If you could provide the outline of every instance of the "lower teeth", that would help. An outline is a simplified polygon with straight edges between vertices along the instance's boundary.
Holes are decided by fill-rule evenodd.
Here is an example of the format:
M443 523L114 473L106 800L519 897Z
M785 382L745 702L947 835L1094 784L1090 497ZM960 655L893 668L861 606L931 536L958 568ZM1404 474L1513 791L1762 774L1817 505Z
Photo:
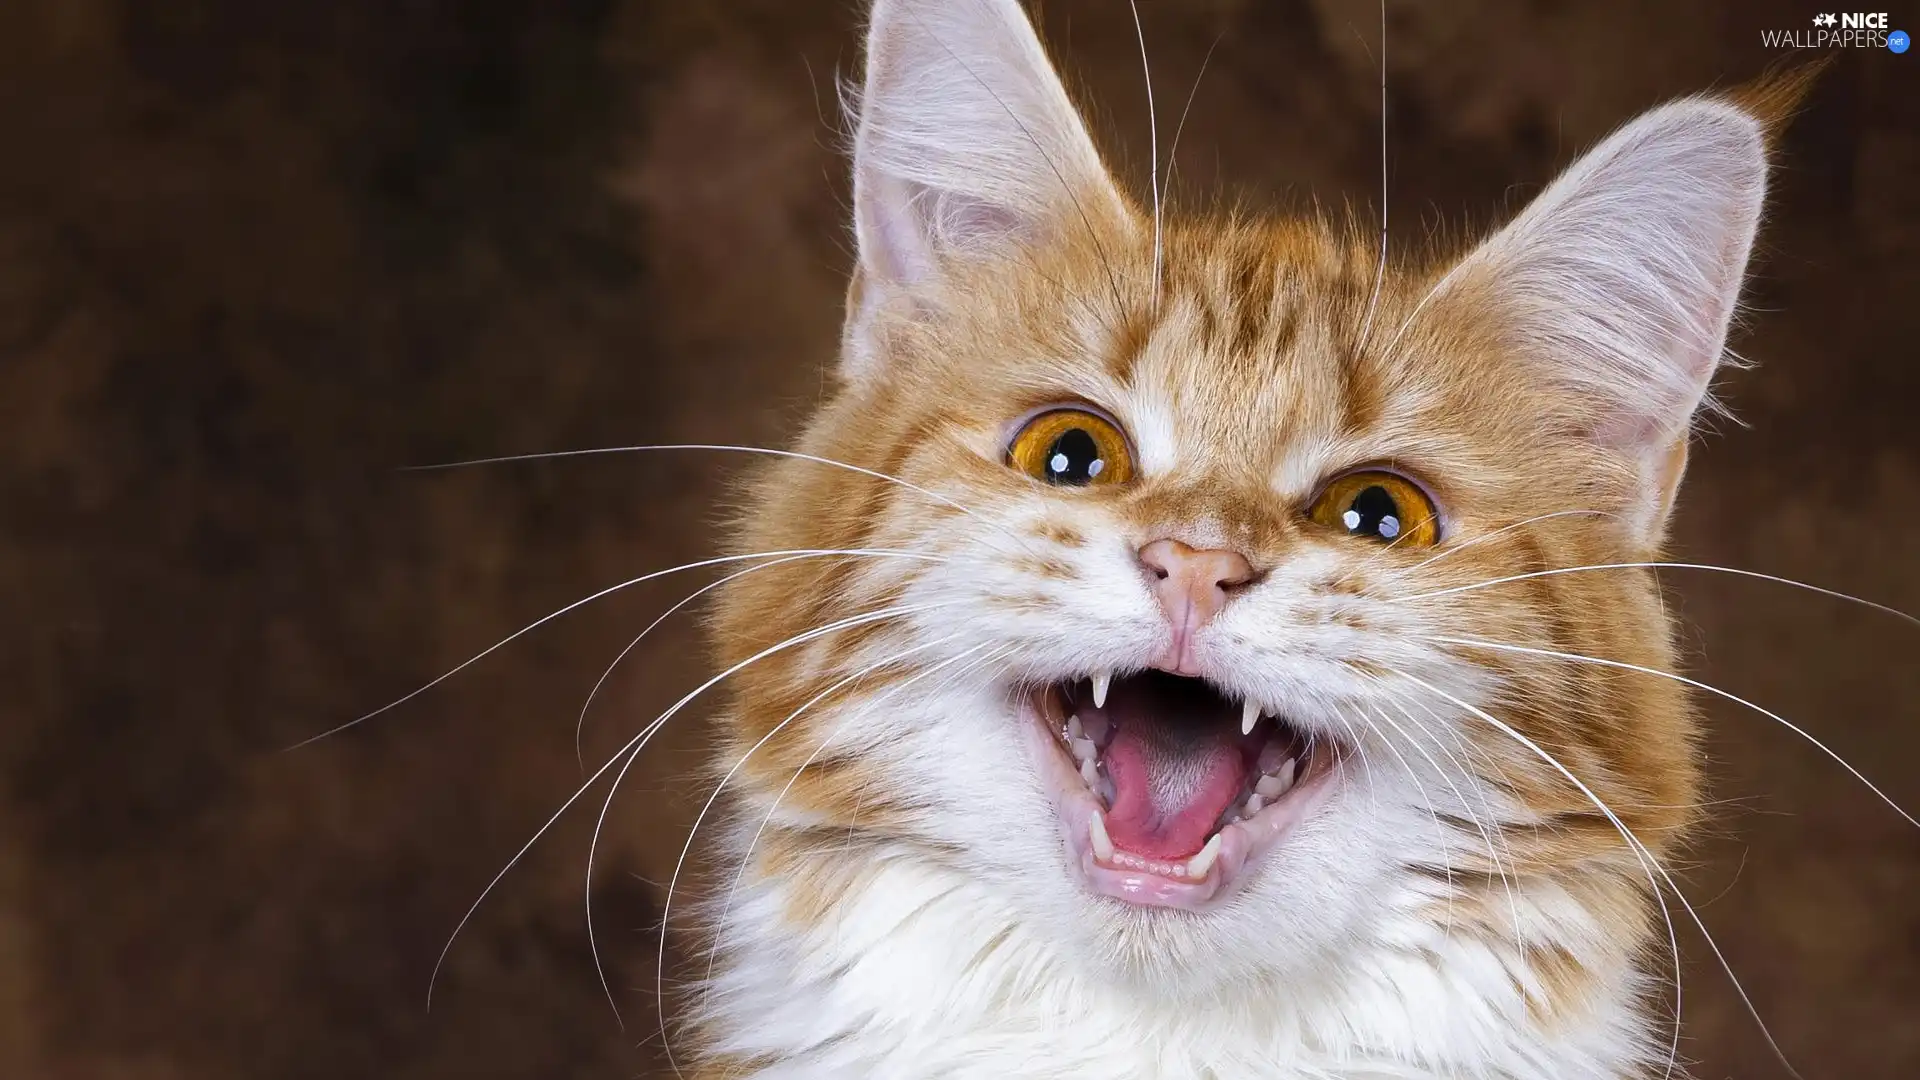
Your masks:
M1297 752L1288 757L1277 767L1260 775L1245 799L1229 805L1216 824L1216 829L1250 818L1275 803L1295 786L1299 776L1301 755ZM1080 716L1069 716L1059 733L1067 748L1079 765L1079 774L1089 789L1101 802L1103 808L1110 808L1115 794L1111 781L1099 766L1099 736L1089 732Z

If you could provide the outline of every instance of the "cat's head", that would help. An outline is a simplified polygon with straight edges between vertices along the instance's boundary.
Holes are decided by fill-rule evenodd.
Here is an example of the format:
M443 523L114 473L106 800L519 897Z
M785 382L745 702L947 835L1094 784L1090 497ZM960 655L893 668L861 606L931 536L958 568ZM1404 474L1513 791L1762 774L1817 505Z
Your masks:
M793 927L825 926L886 865L977 892L981 922L1048 944L1048 962L1175 994L1257 985L1331 994L1363 966L1418 980L1462 939L1502 942L1516 1002L1575 1009L1590 972L1627 970L1656 915L1649 883L1697 799L1693 720L1680 685L1629 668L1672 669L1669 620L1643 563L1659 548L1695 419L1722 354L1766 189L1765 119L1733 100L1687 99L1641 115L1578 161L1506 227L1461 253L1381 264L1378 234L1322 221L1161 215L1114 182L1015 0L881 0L874 12L854 150L856 267L835 394L752 499L741 550L788 553L728 586L717 622L724 661L745 666L722 765L734 766L755 872L780 876Z

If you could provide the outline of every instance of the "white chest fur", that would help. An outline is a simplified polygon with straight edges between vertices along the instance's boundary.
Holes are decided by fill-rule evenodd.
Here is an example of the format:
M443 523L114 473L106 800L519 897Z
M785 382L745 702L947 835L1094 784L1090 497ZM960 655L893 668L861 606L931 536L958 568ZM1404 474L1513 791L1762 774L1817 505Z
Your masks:
M723 1056L760 1062L760 1080L1087 1078L1287 1078L1291 1080L1407 1080L1418 1077L1480 1077L1519 1080L1613 1080L1660 1071L1668 1047L1649 1033L1636 1008L1638 978L1629 967L1584 1020L1547 1023L1528 1004L1525 969L1516 949L1441 935L1414 918L1358 943L1327 976L1284 986L1244 986L1208 999L1183 1001L1101 977L1098 968L1039 938L993 894L963 876L901 853L873 858L817 926L796 924L783 882L747 879L725 920L716 977L706 996L708 1029ZM1520 915L1546 920L1552 914L1523 900Z

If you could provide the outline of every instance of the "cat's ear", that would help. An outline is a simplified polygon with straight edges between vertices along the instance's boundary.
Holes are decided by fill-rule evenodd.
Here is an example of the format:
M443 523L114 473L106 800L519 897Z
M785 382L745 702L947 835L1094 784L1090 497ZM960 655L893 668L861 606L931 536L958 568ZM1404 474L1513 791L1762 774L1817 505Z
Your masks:
M1580 426L1625 457L1641 473L1641 497L1628 514L1644 540L1657 542L1672 504L1693 416L1701 407L1723 354L1761 214L1767 179L1768 119L1732 102L1690 98L1654 109L1620 129L1571 166L1516 218L1459 264L1442 285L1497 321L1498 332L1536 375L1543 376Z
M844 363L851 379L869 375L884 358L883 318L912 308L957 260L989 259L1062 228L1111 229L1129 220L1125 203L1017 0L876 0L870 17L864 86L858 97L853 192L858 261L844 338Z

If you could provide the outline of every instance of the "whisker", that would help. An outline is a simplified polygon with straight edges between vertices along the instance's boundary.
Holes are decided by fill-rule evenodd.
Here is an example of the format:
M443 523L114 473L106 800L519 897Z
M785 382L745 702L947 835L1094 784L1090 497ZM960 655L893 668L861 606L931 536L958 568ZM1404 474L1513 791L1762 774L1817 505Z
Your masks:
M1366 716L1366 711L1362 709L1359 719L1366 727L1374 732L1380 741L1400 762L1407 775L1413 782L1428 810L1436 831L1444 837L1448 832L1440 822L1438 812L1418 772L1390 739ZM1443 936L1451 932L1453 906L1456 898L1453 883L1454 868L1451 854L1443 843L1441 855L1446 861L1446 871L1448 875L1448 911L1447 930L1443 932ZM1427 759L1446 780L1444 772L1429 755ZM1460 797L1457 788L1453 788L1456 798ZM1448 787L1454 787L1448 778Z
M708 689L748 666L776 653L843 629L952 605L948 604L926 604L879 609L841 619L788 638L728 668L704 683L650 723L616 752L576 789L488 883L456 925L433 968L427 991L427 1008L431 1009L434 986L454 943L462 931L494 889L568 810L623 759L629 764L673 715ZM612 1004L611 992L601 968L601 980ZM614 1010L617 1021L620 1014L616 1003Z
M693 822L666 888L660 921L659 948L656 970L656 999L664 1004L665 949L673 897L701 825L732 779L753 755L779 734L791 723L818 703L848 685L914 654L951 642L961 635L955 634L914 646L869 665L834 683L802 704L747 749L718 782ZM670 1064L678 1076L679 1070L672 1057L666 1012L663 1004L660 1010L661 1020L660 1037Z
M757 454L805 461L845 470L898 485L970 516L976 516L973 511L949 498L900 478L857 465L799 451L731 444L648 444L503 455L402 467L400 471L413 472L441 471L486 465L538 461L565 458L654 451L703 451Z
M1188 116L1198 90L1210 64L1211 57L1226 34L1222 31L1211 43L1204 57L1183 108L1170 148L1167 163L1166 193L1170 197L1174 176L1177 170L1177 152Z
M675 573L750 559L789 555L815 555L830 554L898 557L944 562L943 557L888 549L792 549L787 550L720 556L647 573L608 587L564 606L522 627L420 687L366 714L289 746L283 752L296 750L345 731L395 708L432 689L506 645L537 628L590 603L632 586Z
M1643 869L1658 873L1699 930L1776 1057L1795 1080L1803 1080L1779 1046L1703 920L1663 865L1620 819L1616 813L1567 767L1527 736L1485 711L1411 674L1395 671L1399 675L1472 714L1531 751L1571 783L1602 812L1627 841ZM1675 1029L1668 1067L1669 1076L1677 1058L1678 1018L1680 1011L1680 968L1677 936L1661 888L1648 877L1665 916L1675 963Z
M701 587L675 603L646 626L615 658L595 683L582 706L576 722L575 740L576 758L584 774L582 734L586 716L596 696L621 663L654 629L671 616L701 596L730 582L758 571L802 560L833 557L862 557L850 551L841 553L807 553L790 555L730 573ZM942 557L929 555L929 559L940 562L950 561Z
M1434 285L1422 296L1394 336L1383 349L1380 354L1383 360L1392 356L1399 343L1430 301L1444 289L1462 269L1470 264L1471 259L1458 262L1436 281Z
M1666 1075L1670 1077L1678 1056L1679 1016L1682 995L1681 984L1682 976L1681 957L1677 944L1677 935L1665 897L1643 863L1641 870L1654 890L1654 896L1661 909L1671 943L1670 958L1673 965L1674 995L1674 1017ZM1406 707L1410 704L1418 708L1437 724L1445 724L1424 702L1395 692L1382 681L1378 687L1394 700L1396 706L1406 719L1431 737L1434 732L1418 721ZM1494 860L1495 871L1501 879L1514 919L1515 943L1524 941L1514 884L1517 868L1510 874L1511 859L1504 867L1496 856ZM1483 789L1480 800L1489 818L1499 819ZM1453 738L1463 754L1471 755L1471 747L1456 733ZM1435 738L1435 744L1466 772L1466 766ZM1482 834L1488 838L1490 854L1494 848L1491 836L1482 824ZM1499 771L1489 756L1487 762L1490 768ZM1469 813L1477 825L1480 820Z
M399 471L414 472L443 471L477 466L540 461L567 458L658 451L701 451L752 454L803 461L843 470L896 485L963 514L1012 539L1028 554L1035 554L1025 540L1002 525L983 517L972 509L948 497L896 476L858 465L805 452L747 445L698 443L694 444L648 444L504 455L403 467Z
M1378 816L1380 812L1378 785L1374 781L1369 756L1365 751L1365 741L1349 719L1336 710L1333 714L1334 718L1345 728L1348 734L1348 745L1355 749L1353 756L1358 760L1365 774L1368 792L1374 816ZM1342 774L1343 784L1345 780L1345 756L1336 754L1334 759L1336 767Z
M1381 22L1380 87L1381 132L1380 143L1381 173L1380 237L1375 280L1355 353L1363 352L1370 338L1370 333L1383 283L1388 246L1388 130L1387 63L1388 34L1385 0L1380 0L1380 18Z
M1589 516L1620 517L1609 511L1582 509L1556 511L1533 516L1507 525L1477 537L1473 537L1459 544L1445 547L1420 562L1397 573L1389 580L1398 580L1460 551L1488 542L1516 529L1539 522L1569 516Z
M741 857L720 922L724 923L743 878L752 854L785 797L798 779L836 739L847 722L843 720L814 750L776 796ZM983 657L977 655L978 649L972 650L951 659L956 660L972 655L973 660L950 673L948 683L954 678L1011 654L1014 650L1008 646L1001 646ZM889 690L881 701L949 663L944 660L940 665L920 673ZM713 955L709 956L708 980L711 979Z
M1641 673L1667 679L1708 692L1752 710L1775 721L1811 744L1842 767L1863 784L1884 803L1915 827L1920 827L1920 821L1889 796L1840 755L1803 728L1767 709L1730 692L1686 676L1640 665L1568 652L1472 639L1434 636L1426 639L1437 643L1539 656Z
M1523 940L1520 925L1521 921L1511 881L1496 850L1492 832L1481 818L1475 814L1465 796L1437 760L1427 753L1422 745L1382 710L1378 716L1403 736L1432 766L1453 793L1462 809L1479 831L1486 845L1491 865L1505 884L1514 921L1516 944ZM1464 764L1434 737L1434 744L1459 767L1463 776L1469 774ZM1397 702L1397 695L1393 695L1396 699L1396 705L1409 722L1431 736L1431 732ZM1482 802L1490 817L1494 817L1490 804L1482 792Z
M1400 602L1425 599L1471 591L1501 584L1566 574L1606 570L1633 569L1678 569L1714 572L1772 582L1859 604L1920 627L1920 618L1896 608L1832 589L1766 573L1710 564L1660 561L1597 564L1555 568L1509 576L1402 597L1387 598L1387 602Z
M755 848L788 791L853 718L849 714L809 755L777 795L740 859L722 914L715 922L715 939L709 951L707 973L702 983L711 987L713 969L719 949L719 938ZM798 715L840 688L906 656L903 652L846 677L808 701L742 755L716 787L700 817L717 801L722 789L748 758ZM656 968L656 994L664 996L664 985L659 979L659 973L664 971L666 919L673 891L692 846L700 823L698 818L690 831L669 885L662 915L662 931ZM971 659L990 646L984 643L961 652L915 674L882 692L875 702L887 700L922 679L957 662ZM908 651L945 644L960 636L956 634ZM665 1043L665 1014L662 1010L662 1036ZM1005 655L1003 647L995 650L992 656Z
M598 844L615 798L626 776L646 745L645 739L633 748L610 785L591 836L586 864L586 886L584 896L587 937L594 966L618 1022L624 1027L598 951L593 922L591 885ZM648 737L683 707L717 683L759 659L785 648L833 631L878 620L870 617L854 616L792 637L715 676L684 697L649 725ZM889 618L902 614L916 614L934 609L956 606L949 602L906 606L882 610Z
M1155 107L1152 78L1137 0L1129 0L1130 7L1140 51L1149 114L1151 167L1150 178L1153 203L1153 259L1151 285L1153 298L1158 302L1161 290L1162 256L1162 199L1159 175L1159 161L1157 135L1157 111Z
M1378 545L1366 557L1335 580L1332 587L1336 588L1351 578L1354 574L1371 567L1424 526L1437 522L1438 514L1429 514L1410 527L1404 529L1385 545ZM1397 580L1401 575L1395 575L1387 580Z

